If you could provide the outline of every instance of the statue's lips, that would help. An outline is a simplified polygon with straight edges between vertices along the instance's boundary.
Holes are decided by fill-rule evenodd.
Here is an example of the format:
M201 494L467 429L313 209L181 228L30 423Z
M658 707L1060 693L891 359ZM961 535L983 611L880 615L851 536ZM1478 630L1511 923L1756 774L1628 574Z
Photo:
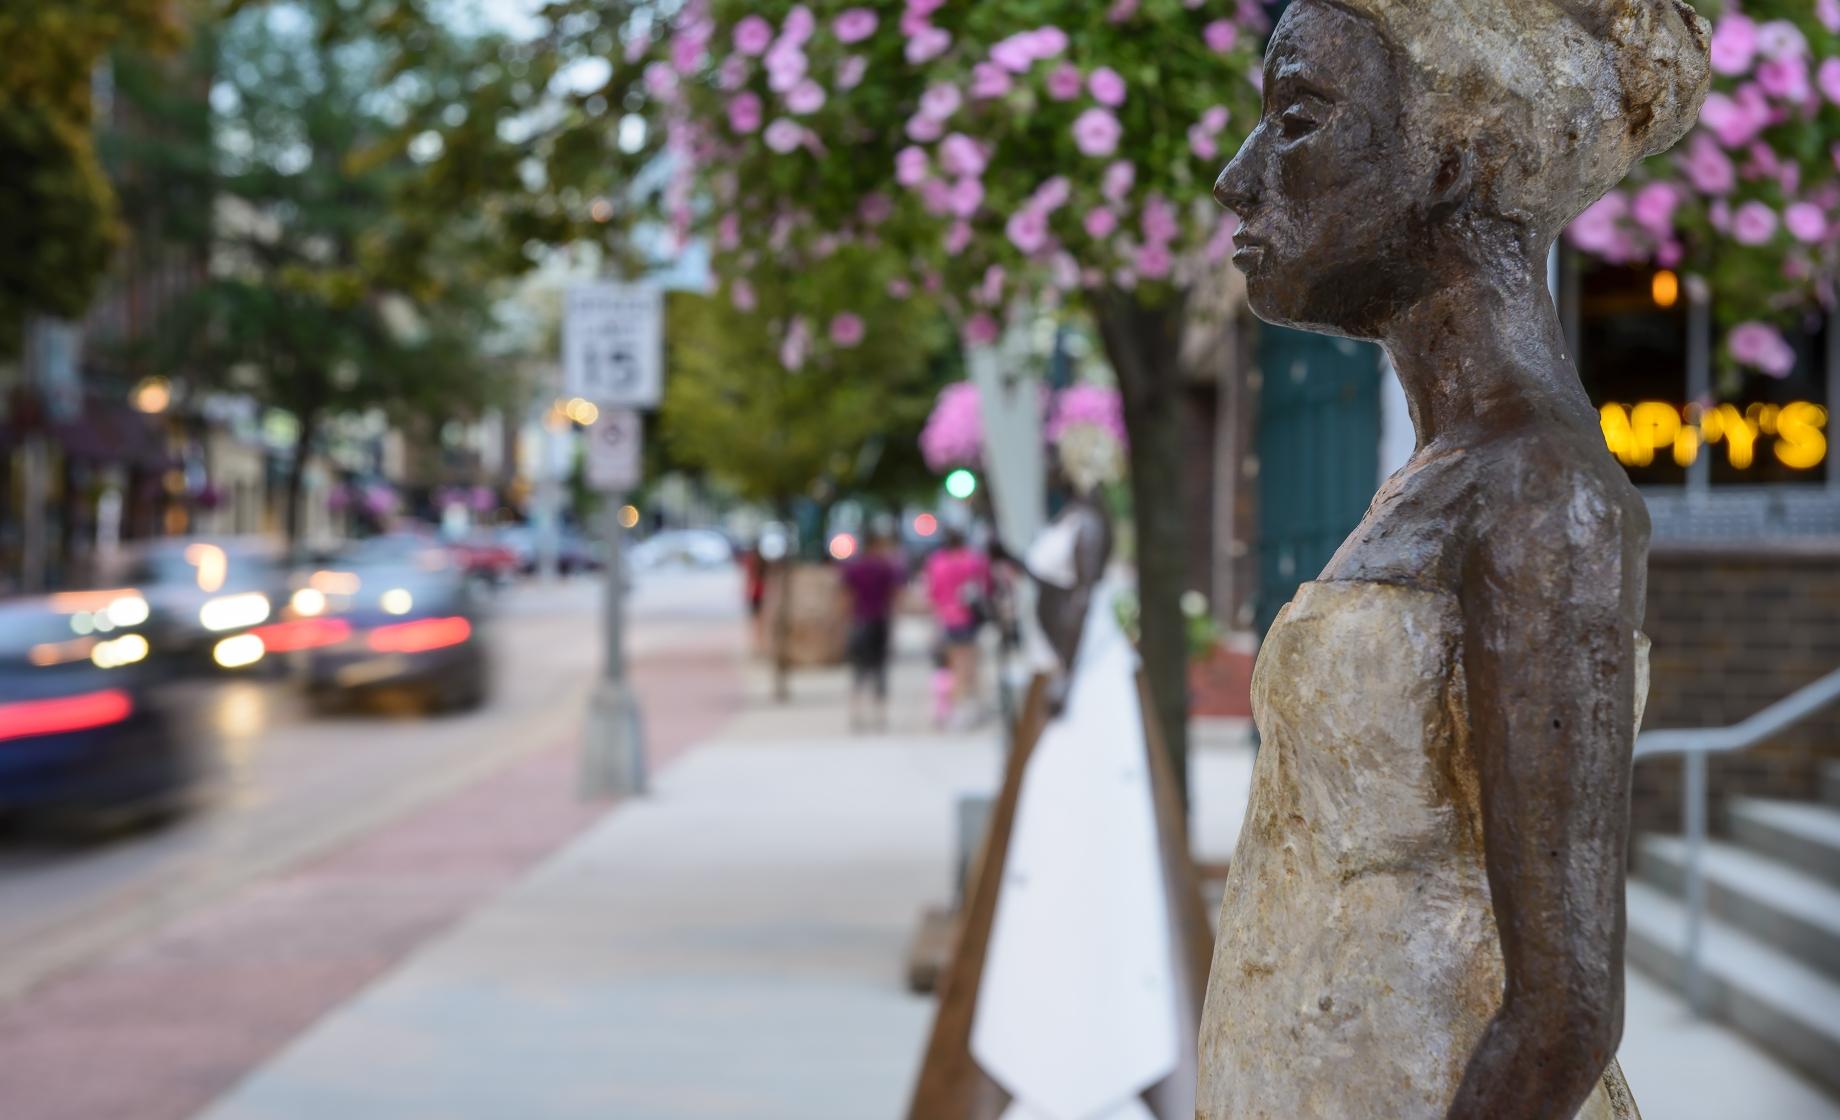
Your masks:
M1235 234L1233 240L1236 247L1232 260L1243 269L1262 261L1269 244L1259 237L1247 235L1243 231Z

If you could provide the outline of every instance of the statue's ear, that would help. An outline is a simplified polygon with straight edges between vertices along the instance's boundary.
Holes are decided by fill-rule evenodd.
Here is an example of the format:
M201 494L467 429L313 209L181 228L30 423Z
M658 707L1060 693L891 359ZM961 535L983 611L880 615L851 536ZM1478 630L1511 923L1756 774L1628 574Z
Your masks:
M1467 142L1453 146L1445 151L1439 162L1433 179L1428 211L1432 220L1440 219L1461 208L1474 190L1475 161L1472 147Z

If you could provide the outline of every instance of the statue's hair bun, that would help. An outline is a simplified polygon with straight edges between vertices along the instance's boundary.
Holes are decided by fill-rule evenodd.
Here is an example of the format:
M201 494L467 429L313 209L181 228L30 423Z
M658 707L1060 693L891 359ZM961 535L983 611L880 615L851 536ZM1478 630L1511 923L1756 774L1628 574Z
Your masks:
M1585 206L1615 186L1638 160L1664 151L1679 141L1695 122L1709 86L1709 27L1684 0L1322 0L1375 22L1420 75L1423 95L1405 122L1432 146L1465 135L1479 159L1480 208L1551 237Z
M1643 157L1665 151L1679 141L1695 123L1709 84L1709 26L1685 0L1574 0L1570 5L1583 23L1602 37L1609 46L1621 86L1631 135Z

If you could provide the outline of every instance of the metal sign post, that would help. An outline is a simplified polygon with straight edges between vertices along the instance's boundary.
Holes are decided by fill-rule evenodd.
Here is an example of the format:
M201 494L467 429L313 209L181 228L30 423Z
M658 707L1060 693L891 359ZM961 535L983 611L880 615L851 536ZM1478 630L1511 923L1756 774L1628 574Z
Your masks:
M579 792L584 799L642 795L648 784L642 713L626 675L624 650L625 548L619 510L627 494L641 483L643 422L638 409L656 407L662 395L662 292L635 285L596 283L574 287L567 293L563 331L564 391L598 404L602 414L588 432L587 477L604 496L607 549L603 614L605 642L604 669L590 700L585 726Z

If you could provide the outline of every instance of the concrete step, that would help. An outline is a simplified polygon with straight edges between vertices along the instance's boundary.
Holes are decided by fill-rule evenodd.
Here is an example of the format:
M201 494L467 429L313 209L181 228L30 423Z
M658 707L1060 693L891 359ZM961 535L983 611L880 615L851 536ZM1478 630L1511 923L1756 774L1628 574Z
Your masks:
M1715 916L1811 967L1840 980L1840 888L1741 846L1709 840L1704 849L1703 865L1709 909ZM1686 843L1680 837L1649 835L1638 840L1637 868L1643 880L1682 900L1685 890Z
M1833 1093L1840 1093L1840 984L1720 920L1708 920L1703 928L1701 965L1706 987L1708 1013L1752 1038L1769 1054L1802 1072ZM1634 880L1628 886L1628 961L1660 981L1684 991L1685 911L1681 905L1654 886Z
M1840 807L1840 762L1829 762L1822 765L1820 777L1820 792L1822 800L1829 805Z
M1733 839L1757 852L1782 861L1835 885L1840 885L1840 808L1818 803L1775 801L1750 798L1733 798L1728 805L1728 821Z

